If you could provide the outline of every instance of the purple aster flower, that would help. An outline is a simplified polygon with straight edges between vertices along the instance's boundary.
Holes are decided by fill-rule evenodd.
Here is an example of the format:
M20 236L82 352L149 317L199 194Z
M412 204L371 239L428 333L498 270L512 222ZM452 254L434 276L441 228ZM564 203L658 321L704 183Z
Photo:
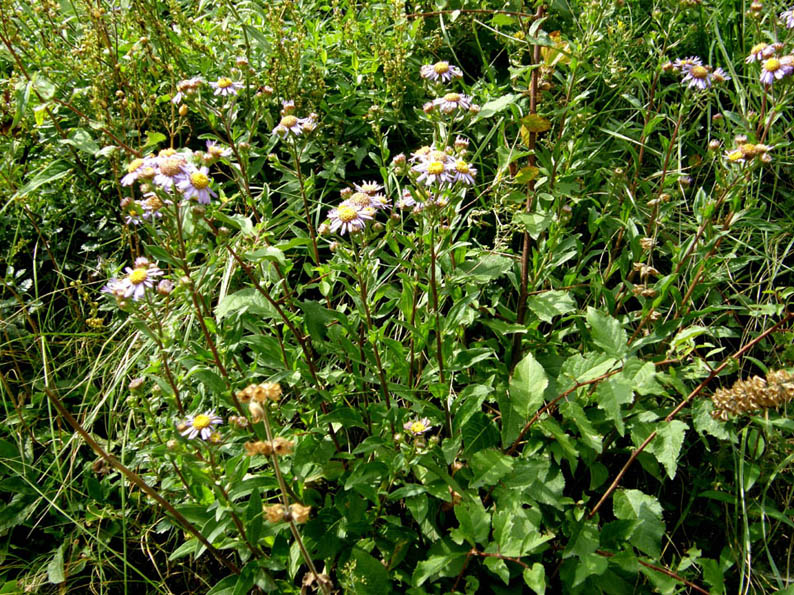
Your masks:
M314 129L315 123L311 117L307 118L298 118L290 113L283 116L277 126L273 129L272 133L282 137L285 137L290 134L295 136L299 136L305 132L308 132Z
M788 29L794 28L794 7L783 12L779 15L781 20L783 20L785 25Z
M409 189L405 188L403 192L402 197L396 202L396 207L402 210L415 207L417 205L417 201L414 198Z
M456 110L456 109L467 110L471 107L471 98L463 94L453 92L445 94L443 97L438 98L433 101L433 105L439 108L442 113L448 114Z
M444 61L440 61L434 64L429 64L423 65L420 69L420 74L422 78L436 82L441 81L446 83L455 78L459 78L463 76L462 72L459 68Z
M217 160L217 159L229 157L232 153L231 149L227 147L221 147L217 142L210 140L206 140L206 153L213 159Z
M333 232L339 231L340 235L350 232L360 231L365 225L367 220L371 219L374 211L371 207L364 208L360 208L353 204L348 204L342 203L336 208L329 211L328 216L330 220L330 231Z
M462 159L458 159L455 163L453 177L453 182L460 182L469 185L474 185L474 177L478 171L469 164L469 163Z
M121 186L130 186L139 178L146 164L146 160L140 158L136 158L127 166L127 174L121 178Z
M194 77L190 79L180 81L177 85L177 92L171 100L173 104L178 105L180 104L186 95L194 93L203 82L203 80L199 77Z
M371 195L375 194L379 192L383 189L383 186L375 181L364 181L360 184L354 184L354 189L358 192L362 192Z
M777 58L770 58L764 61L761 71L760 80L764 85L771 86L774 82L792 74L794 67L792 64L794 57L789 56L785 56L779 59Z
M208 175L208 167L193 168L187 172L183 179L176 185L184 197L188 199L195 198L199 204L209 204L212 197L217 197L217 195L209 186L211 180Z
M771 57L775 54L775 47L763 42L757 44L752 47L748 56L745 61L746 63L759 62Z
M212 427L223 423L222 417L217 416L212 410L202 414L188 416L184 421L178 424L177 428L180 432L182 436L188 439L194 439L200 436L202 440L207 441L212 436L214 428Z
M425 433L430 430L432 426L428 418L423 418L418 420L405 422L403 426L404 430L414 436L419 436Z
M700 58L695 56L687 58L681 59L677 59L673 62L672 67L675 71L680 72L688 72L688 70L694 66L702 66L702 62Z
M132 298L134 302L140 300L144 295L147 288L152 288L157 277L161 276L164 272L145 258L141 257L134 261L134 266L125 268L126 276L120 279L111 278L101 292L113 294L117 299L121 299Z
M710 88L712 84L712 74L710 71L709 67L700 65L693 65L686 72L686 74L681 83L686 83L691 88L696 88L702 90Z
M417 182L423 182L427 185L447 183L453 181L454 162L449 155L442 151L435 150L429 152L425 158L412 167L412 171L416 172L420 174L417 178Z
M214 90L214 95L219 96L236 96L239 90L243 88L243 84L239 82L233 82L229 77L220 77L218 81L209 83Z
M154 178L154 183L164 190L171 191L176 183L180 181L188 171L188 166L186 156L178 153L172 149L161 150L156 159L151 160L156 170Z

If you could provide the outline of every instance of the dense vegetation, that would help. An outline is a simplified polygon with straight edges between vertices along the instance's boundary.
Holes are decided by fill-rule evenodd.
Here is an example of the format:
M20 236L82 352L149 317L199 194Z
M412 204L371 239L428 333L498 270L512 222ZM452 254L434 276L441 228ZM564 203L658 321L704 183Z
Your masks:
M0 0L0 274L0 503L0 593L279 593L764 592L792 589L794 425L785 409L794 392L792 237L791 79L794 71L794 11L772 0L608 0L377 2L294 0Z

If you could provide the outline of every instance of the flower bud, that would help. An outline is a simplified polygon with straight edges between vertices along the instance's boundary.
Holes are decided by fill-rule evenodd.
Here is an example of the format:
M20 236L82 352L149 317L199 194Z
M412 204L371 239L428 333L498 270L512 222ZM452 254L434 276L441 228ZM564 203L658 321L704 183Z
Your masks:
M179 115L183 117L187 115L188 111L188 108L186 104L181 104L178 110Z

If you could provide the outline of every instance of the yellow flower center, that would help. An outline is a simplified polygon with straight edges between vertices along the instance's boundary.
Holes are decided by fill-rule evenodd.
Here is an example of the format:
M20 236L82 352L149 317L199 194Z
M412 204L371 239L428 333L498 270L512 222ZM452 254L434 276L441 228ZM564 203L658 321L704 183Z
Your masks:
M440 75L445 73L449 71L450 67L448 62L444 61L440 61L433 65L433 69L435 73Z
M423 422L419 421L415 421L417 422L412 423L410 427L411 432L415 434L418 434L423 432L427 429L426 428Z
M193 417L192 427L196 429L201 430L209 427L211 423L211 419L209 415L204 414L200 414Z
M216 85L220 88L226 88L230 87L233 83L232 84L232 80L227 77L222 77L217 81Z
M223 149L219 147L214 145L210 145L208 148L208 153L214 158L219 158L221 157L223 153Z
M148 270L145 268L135 268L128 276L130 282L136 285L140 284L146 281L148 277Z
M161 150L158 154L158 157L164 158L166 157L170 157L176 154L176 150L174 149L170 148L169 149L165 149Z
M730 161L735 162L743 158L745 156L739 148L728 153L727 158Z
M439 161L433 161L428 164L427 169L427 173L433 175L440 175L444 170L444 164Z
M134 159L129 165L127 169L128 173L132 173L138 169L143 163L143 159Z
M151 167L145 167L139 174L140 177L145 178L153 178L156 173L155 169Z
M184 162L181 158L176 158L172 157L161 160L159 167L162 174L169 177L173 177L181 173Z
M146 205L149 209L154 210L159 210L163 205L162 201L156 196L150 196L146 201Z
M453 93L448 93L444 95L443 99L446 101L455 103L459 102L461 98L460 94L452 92Z
M764 43L758 43L751 48L750 53L751 55L760 52L766 48L768 44Z
M190 176L190 180L193 187L199 190L204 189L209 185L209 179L207 175L200 171L195 171Z
M775 58L769 58L764 64L764 69L769 72L775 72L780 68L781 64L779 60Z
M436 151L432 151L429 155L429 158L434 161L444 161L447 159L447 155L444 151L434 150Z
M362 192L356 192L348 199L351 203L362 207L366 207L370 205L371 201L369 196Z
M739 149L742 154L746 156L754 156L756 152L756 146L750 143L740 145Z
M352 221L358 217L358 211L352 207L343 205L337 208L337 216L339 220L346 223Z
M291 128L295 126L298 122L298 118L292 115L286 115L280 120L280 125L286 128Z
M707 77L708 71L706 67L700 66L694 66L690 71L693 78L699 79L703 79Z
M468 163L462 160L458 160L456 163L455 167L457 172L464 174L468 174L470 171L470 167Z

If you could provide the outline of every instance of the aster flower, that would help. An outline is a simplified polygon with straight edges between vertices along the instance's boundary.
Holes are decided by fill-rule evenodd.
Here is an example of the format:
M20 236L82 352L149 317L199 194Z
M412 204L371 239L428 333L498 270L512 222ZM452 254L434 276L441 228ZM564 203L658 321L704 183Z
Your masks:
M188 199L195 198L199 204L209 204L212 197L217 197L217 195L209 186L210 180L207 166L199 168L194 168L177 184L184 197Z
M125 286L120 279L116 278L111 278L106 285L102 287L101 292L104 293L108 293L112 295L119 300L124 299L125 295Z
M145 211L141 201L135 201L126 207L124 221L126 225L139 225L143 222Z
M278 125L273 129L272 133L282 137L286 136L290 133L295 136L299 136L305 132L308 132L307 124L309 129L313 130L315 126L314 121L310 118L299 118L289 113L282 117Z
M370 195L360 191L352 194L341 203L343 205L353 206L354 208L361 209L372 209L375 211L386 208L389 204L388 198L381 194Z
M689 68L686 72L686 74L681 83L686 83L691 88L696 88L702 90L709 89L712 85L712 74L709 66L695 65Z
M373 195L379 192L383 189L383 186L375 181L364 181L360 184L354 184L354 189L358 192L365 193L369 195Z
M331 222L330 227L331 232L335 232L338 230L341 235L350 232L360 231L365 225L367 220L372 218L370 212L351 204L346 204L342 203L336 208L329 211L328 216Z
M127 166L127 174L121 178L121 186L130 186L139 178L144 168L147 164L145 159L140 158L136 158Z
M194 439L200 436L202 440L208 441L213 436L215 426L223 423L222 418L218 416L212 410L202 414L188 416L178 427L182 436L190 439Z
M460 182L469 185L474 184L474 177L478 171L469 164L469 163L462 159L458 159L455 163L453 177L453 182Z
M429 64L423 65L420 69L420 74L422 78L436 82L441 81L446 83L452 80L452 78L459 78L463 76L462 72L457 66L451 65L445 61L440 61L433 64Z
M784 21L785 26L789 29L794 28L794 8L790 8L779 15L780 19Z
M117 290L120 290L123 298L132 298L134 302L140 300L144 296L146 289L154 287L156 278L162 275L163 271L158 267L146 259L141 257L135 260L133 267L125 267L126 276L119 280L112 280L107 284L112 287L112 294L117 295Z
M178 105L180 104L185 96L196 91L203 81L200 77L194 77L190 79L180 81L177 85L177 92L171 100L173 104Z
M453 92L445 94L443 97L438 98L433 101L433 105L439 108L442 113L448 114L456 110L456 109L467 110L471 107L471 98L463 94Z
M229 157L232 153L231 149L227 147L223 147L214 141L210 140L206 140L206 153L214 160L222 158Z
M143 214L142 216L144 220L149 220L162 217L161 210L166 203L170 204L171 201L162 201L155 193L152 192L145 194L143 199L137 202L143 210Z
M419 436L429 431L432 427L429 419L427 417L418 420L405 422L403 426L404 430L408 432L414 436Z
M761 83L770 87L776 81L790 75L794 72L794 57L790 56L785 56L780 59L772 57L763 62L760 78Z
M759 62L771 57L775 54L775 47L763 42L762 42L755 45L751 48L750 53L745 60L746 63Z
M397 208L402 210L415 207L417 205L417 201L413 197L409 189L406 188L403 192L401 198L397 201L396 206Z
M702 66L702 62L700 58L695 56L687 58L681 59L677 59L672 63L672 67L674 71L681 72L688 72L691 67L698 66Z
M454 168L454 164L450 164L450 159L440 160L442 159L432 158L420 162L412 167L412 171L416 172L420 174L417 178L417 183L424 181L425 185L429 186L433 184L441 184L453 181L453 175L450 170Z
M154 184L167 191L171 191L176 183L180 182L184 176L188 171L188 166L186 158L172 150L161 151L155 162L156 172L154 179Z
M214 95L219 96L236 96L239 90L243 88L243 84L239 82L233 82L229 77L221 77L215 82L209 82L210 86L214 89Z

